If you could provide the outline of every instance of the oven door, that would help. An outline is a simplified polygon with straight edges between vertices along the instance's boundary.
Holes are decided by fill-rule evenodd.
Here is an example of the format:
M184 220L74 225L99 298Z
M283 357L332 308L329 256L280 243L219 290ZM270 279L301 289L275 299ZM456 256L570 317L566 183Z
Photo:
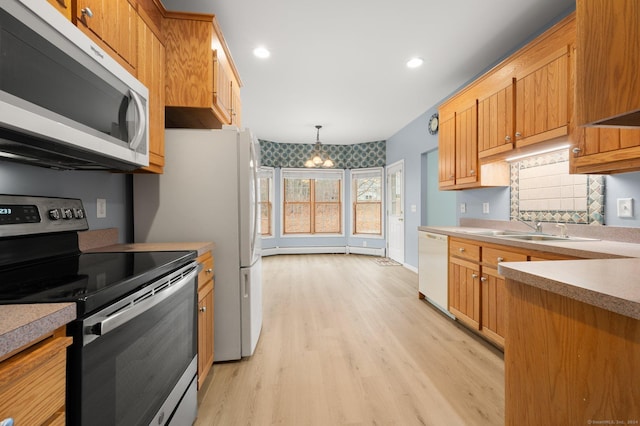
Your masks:
M196 375L197 327L196 319L197 311L196 279L200 266L194 262L83 320L76 322L75 339L82 333L81 342L77 341L68 366L71 379L67 395L69 425L131 425L166 424ZM175 404L167 403L173 399ZM191 406L198 407L194 401Z

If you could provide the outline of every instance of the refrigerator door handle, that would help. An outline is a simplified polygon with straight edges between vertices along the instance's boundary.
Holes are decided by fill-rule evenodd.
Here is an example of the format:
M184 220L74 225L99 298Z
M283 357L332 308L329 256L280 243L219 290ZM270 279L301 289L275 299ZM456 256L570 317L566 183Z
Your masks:
M247 271L243 271L242 274L242 297L245 299L249 298L250 287L250 283L249 274Z
M257 236L258 232L257 229L258 225L259 205L259 192L258 167L258 159L255 150L254 144L252 142L250 146L251 164L254 164L251 168L253 181L254 197L253 210L254 208L253 217L253 232L251 244L251 262L252 264L255 257L255 250Z

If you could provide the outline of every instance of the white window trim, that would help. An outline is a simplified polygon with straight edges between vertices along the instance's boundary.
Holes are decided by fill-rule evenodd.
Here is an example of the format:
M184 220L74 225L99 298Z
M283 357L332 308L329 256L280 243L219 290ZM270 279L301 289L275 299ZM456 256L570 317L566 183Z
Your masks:
M287 239L292 238L326 238L345 237L345 220L346 214L344 214L345 202L345 173L344 169L306 169L282 168L280 175L280 193L279 208L280 212L279 216L280 226L279 237ZM339 176L341 180L340 200L343 210L341 217L341 233L329 234L284 234L284 179L287 177L300 176L300 178L314 178L318 176L322 176L322 174Z
M377 239L381 240L385 239L385 208L386 204L385 191L385 167L372 167L374 168L351 169L350 176L349 175L350 200L348 208L348 212L350 227L350 237L354 238L369 239ZM353 193L353 185L354 175L356 176L360 174L367 174L373 172L380 172L381 182L382 209L381 212L381 235L361 234L354 234L355 229L353 209L352 207L355 196Z
M275 188L275 169L272 167L263 167L265 166L259 168L258 175L259 179L265 177L270 178L269 192L271 197L272 208L271 213L272 216L270 222L271 226L270 235L262 235L262 238L265 239L275 238L275 217L274 219L276 203L274 190Z

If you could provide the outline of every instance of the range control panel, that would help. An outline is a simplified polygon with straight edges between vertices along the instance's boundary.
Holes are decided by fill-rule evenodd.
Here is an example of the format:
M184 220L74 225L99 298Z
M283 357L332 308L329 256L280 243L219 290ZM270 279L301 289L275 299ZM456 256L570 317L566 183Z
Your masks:
M56 232L88 230L88 223L81 199L13 195L0 195L0 237L38 234Z

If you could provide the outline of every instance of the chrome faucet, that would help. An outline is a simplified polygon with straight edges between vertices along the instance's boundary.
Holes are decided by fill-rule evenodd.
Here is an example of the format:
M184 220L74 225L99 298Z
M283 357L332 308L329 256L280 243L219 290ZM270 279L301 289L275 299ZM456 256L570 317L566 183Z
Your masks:
M542 233L542 222L536 222L534 226L534 222L532 219L530 224L529 222L519 218L520 217L516 217L516 219L527 226L535 231L535 233L540 234Z

